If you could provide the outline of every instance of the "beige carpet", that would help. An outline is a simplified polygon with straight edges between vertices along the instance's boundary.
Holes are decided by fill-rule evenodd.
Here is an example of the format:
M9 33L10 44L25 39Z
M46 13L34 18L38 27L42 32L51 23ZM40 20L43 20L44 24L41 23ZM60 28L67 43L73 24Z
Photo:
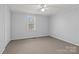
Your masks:
M15 40L10 42L3 53L4 54L70 54L79 53L79 47L69 43L53 38L49 37L41 37L39 38L26 39L20 40Z

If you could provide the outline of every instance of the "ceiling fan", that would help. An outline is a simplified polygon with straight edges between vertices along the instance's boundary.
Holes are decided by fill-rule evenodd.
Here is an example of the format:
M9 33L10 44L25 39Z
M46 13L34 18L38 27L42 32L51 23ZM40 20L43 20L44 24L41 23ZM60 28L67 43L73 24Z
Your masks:
M45 9L48 9L46 4L42 4L40 6L40 10L43 12L47 10Z
M49 8L49 10L53 8L57 9L61 7L54 6L56 5L48 4L50 5L46 4L40 4L40 10L41 12L45 12L47 9L47 12Z

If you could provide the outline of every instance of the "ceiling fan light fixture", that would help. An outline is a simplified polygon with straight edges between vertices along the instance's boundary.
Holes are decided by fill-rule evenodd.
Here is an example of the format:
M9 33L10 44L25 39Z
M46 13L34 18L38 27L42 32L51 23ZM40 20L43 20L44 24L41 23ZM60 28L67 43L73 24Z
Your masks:
M44 4L39 5L41 6L41 11L44 12L46 7L46 5Z
M44 12L45 10L45 8L42 8L41 11Z

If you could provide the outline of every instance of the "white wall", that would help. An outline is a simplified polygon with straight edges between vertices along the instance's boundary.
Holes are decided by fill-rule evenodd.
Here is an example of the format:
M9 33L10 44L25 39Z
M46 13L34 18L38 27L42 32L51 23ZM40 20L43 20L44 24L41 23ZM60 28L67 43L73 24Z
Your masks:
M14 39L12 40L17 39L29 38L33 37L46 36L48 36L48 17L45 16L35 15L28 14L16 12L12 12L12 22L11 20L12 24L12 39ZM27 31L26 23L26 19L28 18L25 18L29 15L34 16L36 16L36 31L32 32Z
M5 26L5 39L6 45L10 42L11 38L11 34L10 36L11 32L11 25L10 27L11 23L10 24L11 20L11 15L10 10L7 4L6 6L5 4L4 9L4 20L5 24L4 22Z
M1 54L4 50L6 46L10 40L10 13L9 9L7 5L0 5L0 52Z
M50 25L50 35L52 36L60 39L74 44L77 45L79 45L79 8L77 7L68 9L65 10L60 12L52 17L51 16Z

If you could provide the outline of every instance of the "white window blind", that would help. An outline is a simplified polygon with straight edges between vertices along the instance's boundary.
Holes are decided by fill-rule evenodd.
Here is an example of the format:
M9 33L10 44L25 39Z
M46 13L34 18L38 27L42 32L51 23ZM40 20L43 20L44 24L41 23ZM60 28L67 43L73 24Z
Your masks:
M35 31L36 29L36 17L34 16L27 16L27 22L26 20L27 26L27 31Z

